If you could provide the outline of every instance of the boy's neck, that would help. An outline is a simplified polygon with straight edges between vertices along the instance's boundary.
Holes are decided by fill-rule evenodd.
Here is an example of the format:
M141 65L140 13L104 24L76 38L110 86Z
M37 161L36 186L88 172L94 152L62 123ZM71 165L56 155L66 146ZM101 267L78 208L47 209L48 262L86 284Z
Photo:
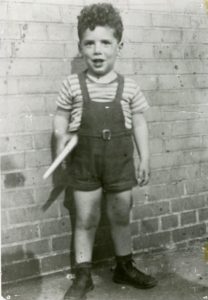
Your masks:
M87 71L87 76L92 79L92 80L97 82L100 83L108 83L116 79L117 75L117 73L113 70L111 70L111 71L104 75L99 76L99 75L97 76L93 74L92 74Z

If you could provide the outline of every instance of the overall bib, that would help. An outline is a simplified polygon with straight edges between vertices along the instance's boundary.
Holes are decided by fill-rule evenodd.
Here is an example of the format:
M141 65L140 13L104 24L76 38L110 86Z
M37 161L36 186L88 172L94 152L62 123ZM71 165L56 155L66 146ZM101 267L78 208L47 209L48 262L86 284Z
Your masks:
M69 170L70 180L71 184L75 190L91 191L102 187L104 191L111 192L119 192L129 190L137 184L135 173L133 158L133 150L132 131L125 128L125 121L121 105L121 101L124 84L124 78L118 74L118 85L115 98L112 102L99 102L91 101L86 83L86 74L84 72L79 74L79 80L83 98L83 109L80 127L78 131L78 143L71 155L71 160Z

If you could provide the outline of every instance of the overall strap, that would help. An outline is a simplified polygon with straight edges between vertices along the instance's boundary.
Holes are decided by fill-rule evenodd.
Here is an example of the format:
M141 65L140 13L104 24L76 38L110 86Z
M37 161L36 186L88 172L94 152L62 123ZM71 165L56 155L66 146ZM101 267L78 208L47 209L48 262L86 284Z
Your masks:
M82 71L84 72L78 73L78 75L79 81L82 95L83 99L83 101L90 102L90 98L88 90L86 83L86 71Z
M122 98L123 91L124 85L124 78L121 74L117 73L118 79L118 85L115 98L115 102L120 102Z

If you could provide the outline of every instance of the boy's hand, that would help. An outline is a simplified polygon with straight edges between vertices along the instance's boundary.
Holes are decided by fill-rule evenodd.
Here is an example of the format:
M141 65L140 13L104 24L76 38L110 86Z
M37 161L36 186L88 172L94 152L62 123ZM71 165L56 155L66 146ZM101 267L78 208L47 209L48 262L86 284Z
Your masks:
M149 162L144 160L141 160L139 168L139 175L137 179L140 186L142 186L146 185L149 181L150 173L149 166Z

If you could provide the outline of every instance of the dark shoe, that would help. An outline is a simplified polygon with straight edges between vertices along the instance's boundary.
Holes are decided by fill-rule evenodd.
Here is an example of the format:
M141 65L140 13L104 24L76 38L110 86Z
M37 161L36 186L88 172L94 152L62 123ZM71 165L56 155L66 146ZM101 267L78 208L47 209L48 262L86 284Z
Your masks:
M127 284L137 288L145 289L152 288L157 285L157 280L151 276L144 273L137 269L134 265L134 261L133 262L132 258L126 260L118 262L116 267L114 271L113 280L116 283L123 284Z
M86 299L86 296L87 292L91 291L94 287L91 275L91 264L89 263L84 263L77 265L75 277L71 286L67 291L64 297L64 300L82 300Z

